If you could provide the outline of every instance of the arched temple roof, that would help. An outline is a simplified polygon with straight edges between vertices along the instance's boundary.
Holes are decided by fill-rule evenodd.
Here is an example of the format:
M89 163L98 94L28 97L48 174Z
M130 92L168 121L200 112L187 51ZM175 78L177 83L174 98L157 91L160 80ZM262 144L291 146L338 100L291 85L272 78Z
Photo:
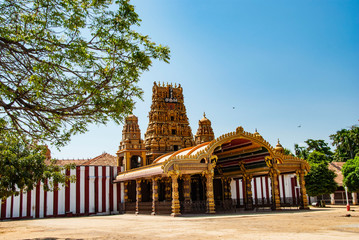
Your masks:
M252 171L259 169L263 172L268 171L269 167L266 164L266 158L272 159L278 166L279 171L288 172L294 172L299 169L303 169L309 172L309 164L304 160L290 155L286 155L281 151L271 146L260 134L245 132L242 127L238 127L236 131L225 134L210 142L203 143L195 146L186 148L170 153L161 156L154 160L152 164L124 172L119 174L116 179L117 182L143 178L147 178L157 176L165 176L171 171L180 171L186 174L200 174L208 169L217 165L218 168L228 169L234 173L238 174L239 162L244 162L246 167Z

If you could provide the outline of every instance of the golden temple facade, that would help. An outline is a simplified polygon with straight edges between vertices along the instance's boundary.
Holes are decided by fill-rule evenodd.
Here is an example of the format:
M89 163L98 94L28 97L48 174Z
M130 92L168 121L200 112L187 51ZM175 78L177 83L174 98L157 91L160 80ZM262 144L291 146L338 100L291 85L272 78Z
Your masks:
M145 137L142 141L137 117L131 115L127 117L123 130L123 137L117 154L119 165L123 170L114 181L123 184L124 194L122 205L125 212L158 214L169 213L174 216L189 213L213 213L227 211L266 209L278 210L289 207L308 208L304 177L309 170L309 165L305 160L289 155L285 155L283 148L278 141L277 147L272 147L258 132L250 133L239 127L234 131L215 138L211 122L205 115L201 119L195 136L193 136L188 120L184 103L183 90L180 85L154 83L151 109L149 113L149 123Z

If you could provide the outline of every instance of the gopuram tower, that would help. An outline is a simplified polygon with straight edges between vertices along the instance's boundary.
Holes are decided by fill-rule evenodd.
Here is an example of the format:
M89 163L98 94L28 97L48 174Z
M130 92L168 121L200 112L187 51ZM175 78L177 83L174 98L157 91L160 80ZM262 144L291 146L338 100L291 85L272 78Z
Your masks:
M151 163L158 157L166 153L176 151L183 148L194 146L194 141L192 133L186 113L186 109L184 105L183 90L180 85L165 84L157 85L155 81L153 88L152 101L151 109L149 113L149 124L145 136L145 141L147 164Z
M126 117L124 126L122 132L122 140L120 143L119 150L117 151L118 161L118 166L124 167L124 171L128 171L128 170L146 165L146 153L145 155L146 150L142 139L141 138L141 134L138 123L138 118L134 115L130 115Z

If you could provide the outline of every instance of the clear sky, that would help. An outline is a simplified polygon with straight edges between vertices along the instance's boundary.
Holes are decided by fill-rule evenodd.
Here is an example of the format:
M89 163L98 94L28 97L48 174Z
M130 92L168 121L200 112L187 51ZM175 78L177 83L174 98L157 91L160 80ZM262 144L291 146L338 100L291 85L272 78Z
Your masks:
M139 31L151 37L156 43L169 46L171 50L170 64L155 61L151 69L142 75L139 85L144 91L143 101L138 100L133 114L138 116L142 136L146 132L151 101L153 81L177 83L182 85L187 113L193 134L197 132L198 122L204 111L210 120L216 137L235 130L239 126L243 126L245 131L254 132L256 128L263 137L275 147L278 137L283 146L292 150L294 143L303 144L306 139L323 139L330 143L329 135L358 123L359 117L359 1L335 0L300 1L212 0L137 0L132 2L142 21ZM115 155L122 137L122 126L110 123L106 126L91 126L86 134L74 136L71 142L59 152L52 146L52 157L61 159L74 158L92 158L105 152Z

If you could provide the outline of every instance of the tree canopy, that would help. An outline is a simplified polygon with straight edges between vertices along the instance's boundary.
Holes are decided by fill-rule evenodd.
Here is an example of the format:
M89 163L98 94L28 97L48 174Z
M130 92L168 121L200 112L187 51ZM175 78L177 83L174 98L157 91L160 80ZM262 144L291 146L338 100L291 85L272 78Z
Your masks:
M151 41L149 37L136 32L133 28L139 26L140 20L129 1L124 0L110 1L95 1L91 0L73 1L51 0L0 0L0 128L25 139L36 139L52 143L59 147L67 143L73 134L86 132L88 123L105 124L110 120L119 123L132 111L136 98L141 98L143 92L137 85L141 73L149 69L153 59L169 62L169 49Z
M328 143L327 143L323 140L320 139L318 140L309 139L304 142L308 145L307 150L310 152L314 151L322 153L331 158L331 157L333 154L330 147L329 147Z
M323 154L327 157L326 158L325 162L332 161L332 159L333 153L328 145L324 140L319 140L309 139L305 141L304 142L308 145L306 146L300 146L297 144L294 145L295 155L300 158L307 159L309 158L311 153L314 152Z
M6 132L1 132L0 137L0 198L5 198L15 194L16 196L22 190L30 190L40 181L44 183L46 179L50 179L54 180L47 185L45 185L45 189L53 189L53 182L63 183L74 180L74 176L67 176L61 172L62 168L53 164L45 164L45 153L47 150L45 146L34 144L30 146L25 145L21 140ZM71 168L74 166L68 165L64 168Z
M40 146L44 141L59 147L67 144L73 134L86 132L88 124L105 124L111 120L119 124L133 109L136 99L141 99L142 90L137 86L141 73L148 70L154 59L169 62L169 48L152 42L148 36L139 33L133 29L139 25L141 21L128 0L107 0L97 1L89 0L73 1L51 0L0 0L0 177L0 198L19 193L20 189L32 189L37 182L49 178L62 183L68 180L61 172L61 167L45 164L44 148Z
M359 156L357 156L353 159L351 159L346 162L343 166L342 168L343 178L344 176L343 182L345 186L347 186L349 191L352 192L359 192Z
M324 153L317 151L312 151L308 156L307 160L311 165L316 164L329 164L327 163L331 162L331 158L324 154Z
M333 142L333 146L337 146L334 154L334 158L338 161L346 161L349 159L354 159L357 154L358 156L359 152L359 127L357 126L353 126L349 129L342 129L338 131L334 134L330 135L330 137Z
M309 139L304 142L307 144L307 147L299 147L298 144L295 144L295 151L297 156L306 159L309 163L311 167L309 173L305 177L306 188L308 195L312 196L316 196L333 193L337 188L337 184L334 180L336 174L332 171L328 169L328 164L332 161L332 157L333 153L331 152L330 148L327 143L323 140L317 140Z
M311 196L316 196L333 193L337 188L337 183L333 180L336 176L336 174L332 171L328 169L328 164L326 163L320 163L318 164L311 164L311 168L309 172L305 177L305 179L307 194Z

